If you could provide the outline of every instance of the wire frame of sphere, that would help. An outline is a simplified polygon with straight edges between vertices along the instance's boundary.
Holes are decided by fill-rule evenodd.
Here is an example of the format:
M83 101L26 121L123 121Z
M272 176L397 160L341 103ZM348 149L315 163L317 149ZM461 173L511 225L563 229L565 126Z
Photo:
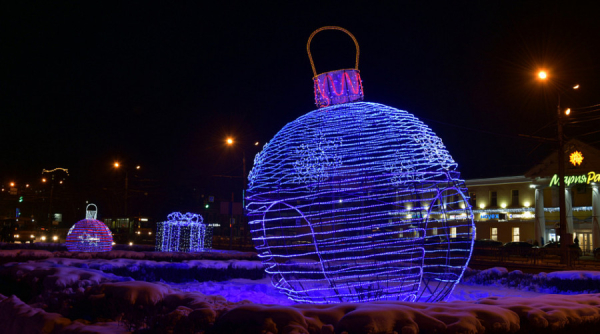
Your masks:
M69 251L74 252L106 252L111 250L113 240L111 231L103 222L91 219L86 219L78 222L71 227L66 238L66 246Z
M309 113L284 127L256 158L251 174L248 200L249 224L257 250L272 277L273 285L294 301L312 303L358 302L380 300L421 301L435 302L445 299L460 279L472 252L474 229L471 209L465 196L468 192L456 169L456 165L437 136L419 120L407 112L375 103L355 103L330 107Z

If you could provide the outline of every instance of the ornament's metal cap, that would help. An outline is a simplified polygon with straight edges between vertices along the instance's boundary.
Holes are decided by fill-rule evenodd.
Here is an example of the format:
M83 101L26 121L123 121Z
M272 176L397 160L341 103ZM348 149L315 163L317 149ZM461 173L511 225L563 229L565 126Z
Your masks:
M97 218L97 207L95 204L91 203L86 206L86 219L91 220L96 220ZM93 205L93 209L92 207Z
M314 84L315 103L320 108L332 105L361 101L364 99L363 89L359 71L355 69L345 69L323 73L313 78Z
M359 47L356 39L350 32L340 27L332 26L327 26L318 29L310 35L307 45L307 50L310 62L313 70L313 74L315 101L316 105L320 108L338 104L360 101L364 99L363 87L358 68L359 52ZM314 36L319 32L324 30L337 30L342 31L349 35L354 41L356 48L356 60L354 69L344 69L317 74L310 50L310 44Z

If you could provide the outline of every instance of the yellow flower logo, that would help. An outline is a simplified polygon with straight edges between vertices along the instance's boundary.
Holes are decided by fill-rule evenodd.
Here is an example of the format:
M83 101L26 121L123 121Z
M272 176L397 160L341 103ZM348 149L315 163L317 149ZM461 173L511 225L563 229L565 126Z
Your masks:
M584 158L581 152L577 151L574 151L570 156L570 162L575 166L580 166Z

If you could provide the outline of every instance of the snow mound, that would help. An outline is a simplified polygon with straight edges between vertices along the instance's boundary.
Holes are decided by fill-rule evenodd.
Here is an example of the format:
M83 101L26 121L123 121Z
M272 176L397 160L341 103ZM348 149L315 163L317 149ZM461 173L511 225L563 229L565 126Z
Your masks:
M600 271L582 271L575 270L571 271L566 271L554 272L545 274L546 278L550 279L555 278L563 280L584 280L588 279L593 280L600 280Z
M269 305L243 305L233 309L222 316L215 324L215 333L240 332L244 327L249 332L290 332L293 328L299 333L391 333L395 332L409 334L422 332L427 333L467 333L500 332L509 333L519 331L519 317L512 311L491 305L484 307L470 303L438 303L372 302L374 303L355 304L347 303L323 306L307 305L298 305L285 307Z
M479 273L480 275L495 276L503 276L507 274L508 274L508 269L503 267L494 267L492 268L491 268L483 270Z
M0 333L36 334L43 333L52 333L57 332L61 329L71 324L70 320L56 313L48 313L41 309L32 307L26 304L14 296L8 297L0 296Z
M78 268L73 267L48 261L36 261L38 262L18 263L12 263L0 267L0 277L29 285L33 291L38 291L40 283L44 290L54 291L69 288L84 288L88 286L93 286L107 282L127 280L129 278L124 278L111 274L107 274L97 270Z
M494 305L512 311L518 315L521 319L525 332L537 332L542 330L553 331L562 329L575 328L584 326L588 327L600 325L600 294L580 295L565 296L557 295L546 295L534 298L511 297L501 298L488 298L480 300L477 303L481 305Z
M73 322L57 313L51 313L47 312L42 309L29 306L15 296L7 297L0 295L0 333L7 334L34 334L49 333L72 334L78 333L95 334L110 334L131 333L122 326L116 322L101 322L92 324L84 320L77 320Z
M29 249L11 249L9 250L0 250L0 263L4 263L14 261L24 261L42 259L53 258L53 253L49 251L45 250Z
M108 298L118 298L120 302L124 302L133 305L141 305L146 306L151 305L155 305L164 299L166 295L173 294L175 291L166 285L134 281L130 281L128 282L120 282L103 284L100 288L100 292L104 294Z

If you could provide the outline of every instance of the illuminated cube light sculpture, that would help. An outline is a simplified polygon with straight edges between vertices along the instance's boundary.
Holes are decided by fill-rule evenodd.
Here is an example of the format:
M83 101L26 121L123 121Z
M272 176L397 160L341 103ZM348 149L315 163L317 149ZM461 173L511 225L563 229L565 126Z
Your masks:
M314 73L315 98L318 109L296 119L281 129L256 157L250 174L246 209L249 217L249 225L256 248L272 279L272 284L294 301L312 303L358 302L380 300L439 302L449 295L461 277L471 256L475 231L467 190L454 161L439 138L424 123L408 112L377 103L362 102L363 91L358 68L358 44L350 33L340 27L325 27L313 32L307 46ZM310 42L316 33L326 29L342 30L353 38L357 49L356 68L316 74L310 51Z
M174 212L168 215L168 221L158 223L156 235L156 250L167 252L196 252L211 249L212 245L212 227L205 224L204 225L202 215L190 213L183 214L179 212Z
M96 220L97 216L97 208L95 204L89 204L86 208L86 219L79 221L70 228L66 238L66 246L69 251L74 252L106 252L111 250L113 241L112 234L110 230L103 222Z

